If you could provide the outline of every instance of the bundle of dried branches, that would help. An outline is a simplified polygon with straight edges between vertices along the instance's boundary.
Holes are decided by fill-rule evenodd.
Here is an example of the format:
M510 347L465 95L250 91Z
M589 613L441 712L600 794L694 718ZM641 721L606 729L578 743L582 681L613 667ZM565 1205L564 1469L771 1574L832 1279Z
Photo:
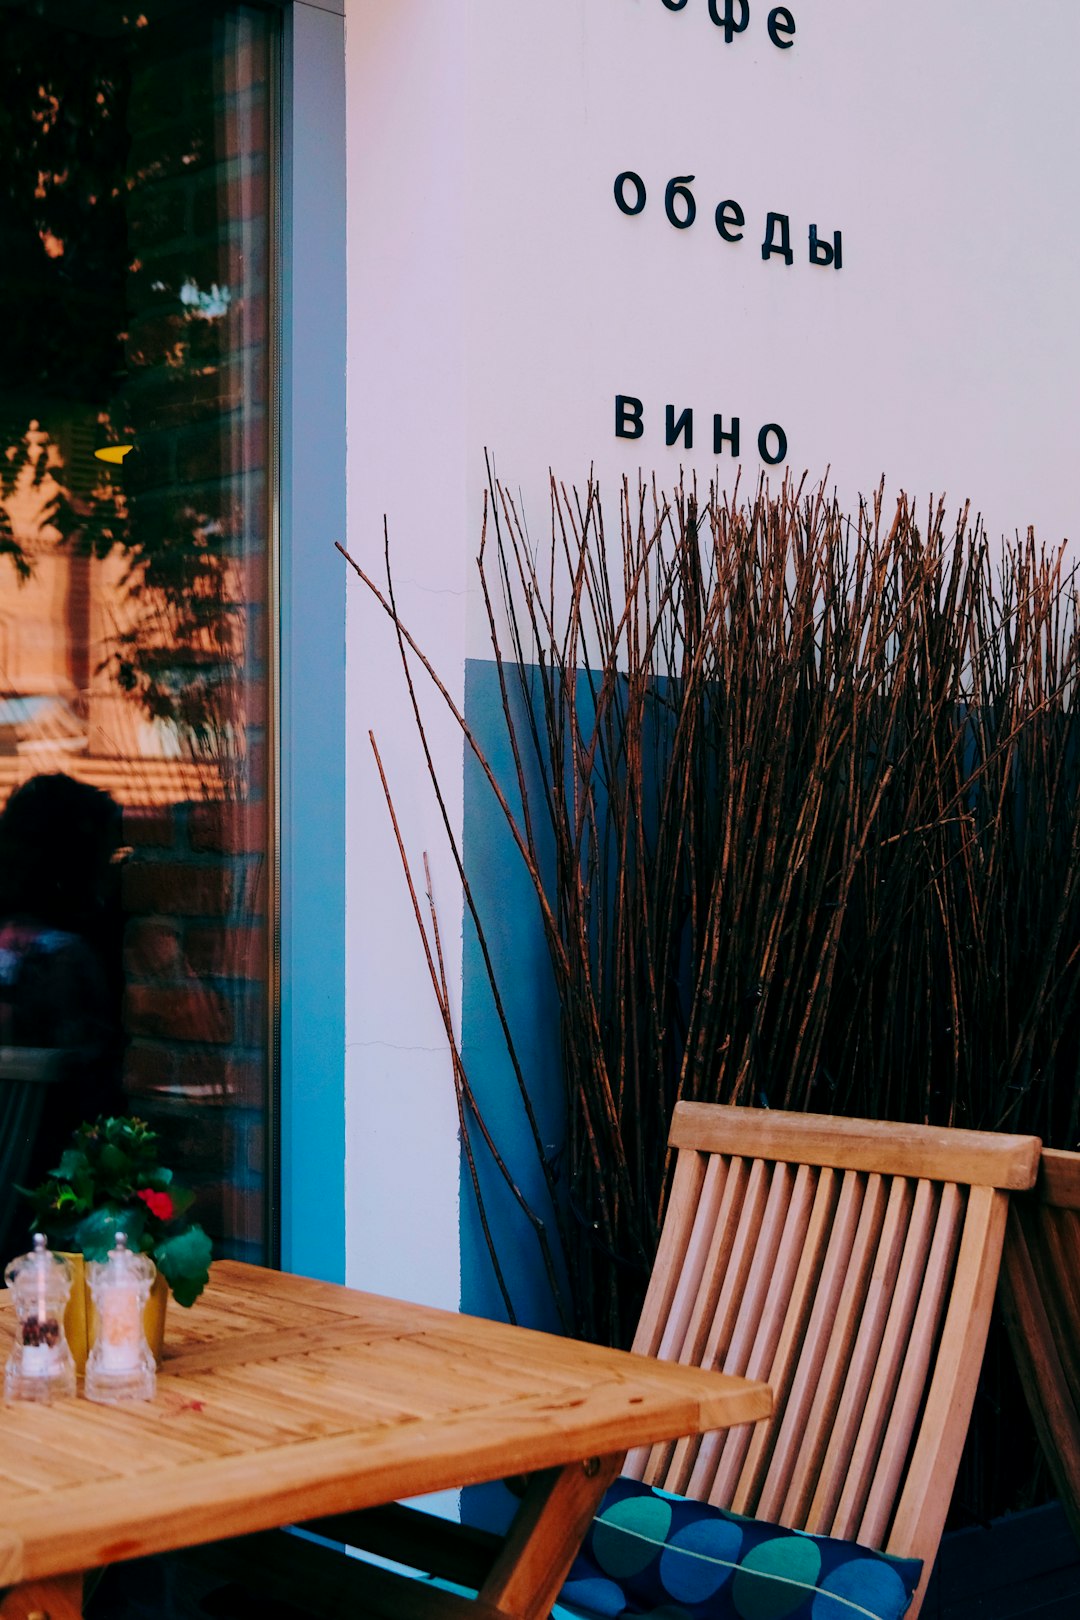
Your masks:
M398 617L388 561L385 591L356 569L393 620L422 737L413 673L417 663L435 680L496 795L534 889L559 997L567 1125L560 1183L532 1124L560 1225L554 1236L533 1216L551 1277L566 1266L572 1324L586 1336L626 1343L653 1255L665 1192L667 1122L678 1097L1028 1131L1060 1144L1076 1144L1080 986L1080 764L1070 707L1080 659L1075 586L1062 561L1027 542L994 548L965 508L951 524L939 503L921 521L905 497L887 517L880 496L848 515L822 490L760 488L752 500L622 486L616 551L609 543L598 488L579 494L551 482L552 547L538 560L510 493L491 484L478 565L517 782L500 784L468 724ZM457 1051L454 1068L470 1165L478 1109ZM459 849L461 879L496 996L496 975ZM435 956L430 967L453 1045L445 977ZM525 1102L529 1092L504 1018L505 1038Z

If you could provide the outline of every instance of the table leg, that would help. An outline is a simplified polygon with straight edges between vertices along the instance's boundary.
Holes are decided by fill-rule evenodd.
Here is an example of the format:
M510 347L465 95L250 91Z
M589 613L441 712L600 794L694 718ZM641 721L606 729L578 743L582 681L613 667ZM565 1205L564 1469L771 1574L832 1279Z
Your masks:
M535 1477L493 1566L478 1595L499 1613L521 1620L546 1620L607 1486L617 1476L625 1453L621 1453L567 1466Z
M79 1573L41 1581L29 1582L10 1588L0 1600L0 1620L81 1620L83 1613L83 1575Z

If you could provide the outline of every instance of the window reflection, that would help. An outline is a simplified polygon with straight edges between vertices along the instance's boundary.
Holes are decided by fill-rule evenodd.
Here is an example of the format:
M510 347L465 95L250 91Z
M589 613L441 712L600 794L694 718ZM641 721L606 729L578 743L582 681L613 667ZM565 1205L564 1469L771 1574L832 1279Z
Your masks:
M100 0L11 0L4 5L0 89L7 127L0 145L0 288L8 315L0 328L0 804L31 778L71 777L120 806L125 863L115 892L101 898L116 914L92 948L117 1007L114 1064L130 1108L154 1119L189 1184L201 1183L200 1216L230 1251L251 1259L266 1255L270 932L268 744L269 213L273 14L256 7L146 2L135 8ZM85 1086L86 1113L99 1094Z

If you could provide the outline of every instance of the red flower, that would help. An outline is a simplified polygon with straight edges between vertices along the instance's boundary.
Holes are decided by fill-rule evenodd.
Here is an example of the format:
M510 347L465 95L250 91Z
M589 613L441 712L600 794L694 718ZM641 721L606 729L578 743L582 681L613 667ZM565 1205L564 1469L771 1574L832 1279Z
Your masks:
M171 1196L166 1192L157 1191L152 1189L140 1189L137 1196L144 1202L152 1214L163 1221L167 1221L171 1219L174 1213L174 1206Z

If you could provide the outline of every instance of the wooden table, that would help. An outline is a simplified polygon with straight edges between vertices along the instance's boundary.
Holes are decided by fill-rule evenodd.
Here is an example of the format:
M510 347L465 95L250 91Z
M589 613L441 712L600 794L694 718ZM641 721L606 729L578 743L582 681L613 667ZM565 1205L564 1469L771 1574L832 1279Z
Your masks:
M233 1262L218 1262L206 1293L191 1312L169 1307L166 1354L154 1403L120 1410L77 1399L46 1407L18 1402L0 1410L0 1588L12 1588L0 1604L5 1620L37 1614L60 1620L81 1614L83 1573L100 1565L512 1475L537 1475L476 1602L410 1581L408 1613L531 1620L546 1616L604 1490L630 1446L755 1420L767 1414L772 1396L763 1384L663 1363ZM0 1309L5 1336L14 1320L6 1299Z

